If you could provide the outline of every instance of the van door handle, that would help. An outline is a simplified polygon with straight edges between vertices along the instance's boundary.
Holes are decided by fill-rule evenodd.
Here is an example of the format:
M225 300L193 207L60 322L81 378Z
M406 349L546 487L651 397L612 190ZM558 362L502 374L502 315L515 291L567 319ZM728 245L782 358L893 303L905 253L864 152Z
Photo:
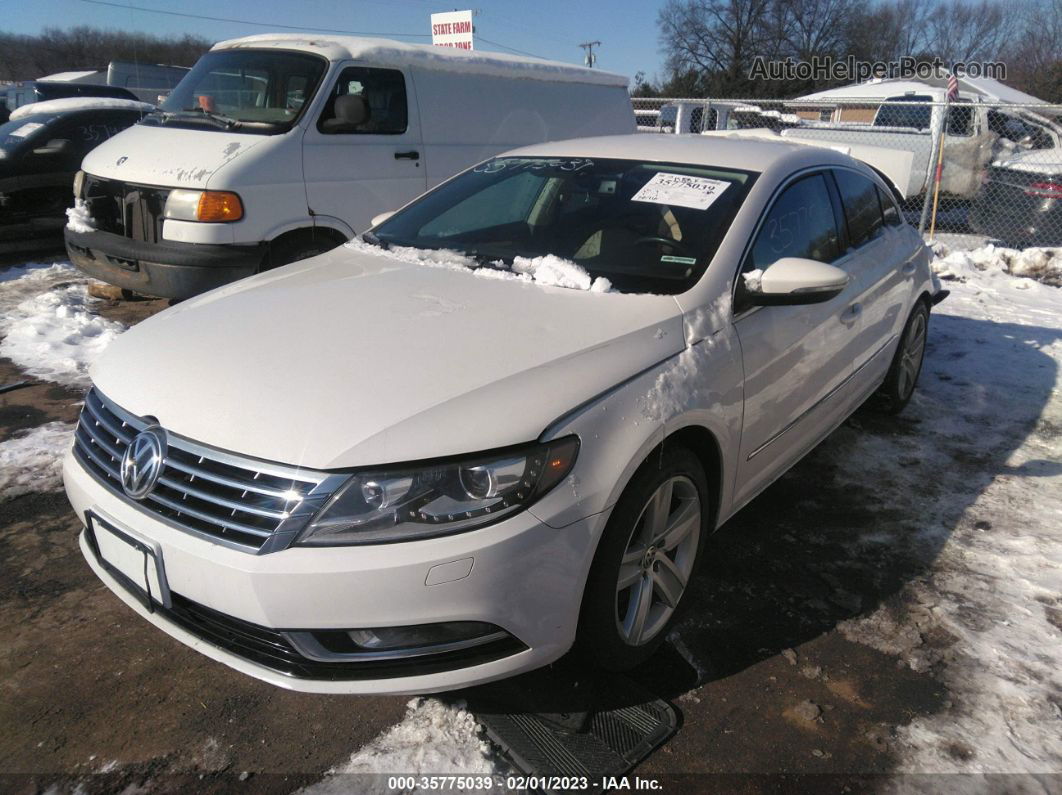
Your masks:
M403 159L414 160L419 160L419 152L415 150L410 151L402 152L395 152L393 157L397 160Z

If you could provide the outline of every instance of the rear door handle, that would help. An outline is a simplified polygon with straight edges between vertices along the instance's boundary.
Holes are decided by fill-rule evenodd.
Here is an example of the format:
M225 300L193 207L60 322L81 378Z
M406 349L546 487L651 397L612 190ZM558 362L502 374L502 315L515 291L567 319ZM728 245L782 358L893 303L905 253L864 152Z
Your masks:
M419 152L415 150L410 151L402 152L395 152L393 157L397 160L403 159L414 160L419 160Z

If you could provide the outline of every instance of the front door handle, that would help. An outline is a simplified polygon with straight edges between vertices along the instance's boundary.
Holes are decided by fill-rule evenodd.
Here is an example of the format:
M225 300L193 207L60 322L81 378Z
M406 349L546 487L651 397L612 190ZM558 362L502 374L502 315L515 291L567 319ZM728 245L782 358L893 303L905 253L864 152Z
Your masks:
M860 303L853 303L847 307L841 316L841 321L846 323L853 322L858 318L862 311L862 307Z
M904 275L912 275L916 270L917 266L915 262L911 261L906 263L902 266L901 270Z
M410 151L402 152L395 152L393 157L397 160L405 159L412 160L419 160L419 152L415 150Z

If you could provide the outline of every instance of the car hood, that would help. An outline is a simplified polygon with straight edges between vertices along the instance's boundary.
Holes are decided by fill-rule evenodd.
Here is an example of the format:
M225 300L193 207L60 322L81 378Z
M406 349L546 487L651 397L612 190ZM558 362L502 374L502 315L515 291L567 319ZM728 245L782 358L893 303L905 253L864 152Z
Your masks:
M233 133L217 130L192 129L139 124L128 128L102 143L85 156L82 166L83 170L98 177L142 184L193 189L205 189L211 176L222 167L261 143L270 136Z
M109 399L140 416L152 416L173 433L224 449L268 460L321 469L383 464L473 452L535 440L554 420L633 375L679 352L684 345L681 311L672 296L597 293L480 277L470 272L406 263L341 247L332 252L215 290L150 318L116 339L93 368L93 382Z

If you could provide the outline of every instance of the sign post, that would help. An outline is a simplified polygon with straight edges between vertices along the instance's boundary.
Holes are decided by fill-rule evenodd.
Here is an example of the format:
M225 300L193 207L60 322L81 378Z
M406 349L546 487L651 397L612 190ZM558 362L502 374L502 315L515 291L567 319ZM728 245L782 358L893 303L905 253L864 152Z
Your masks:
M472 10L466 10L431 14L432 42L434 46L454 47L473 51L473 35Z

